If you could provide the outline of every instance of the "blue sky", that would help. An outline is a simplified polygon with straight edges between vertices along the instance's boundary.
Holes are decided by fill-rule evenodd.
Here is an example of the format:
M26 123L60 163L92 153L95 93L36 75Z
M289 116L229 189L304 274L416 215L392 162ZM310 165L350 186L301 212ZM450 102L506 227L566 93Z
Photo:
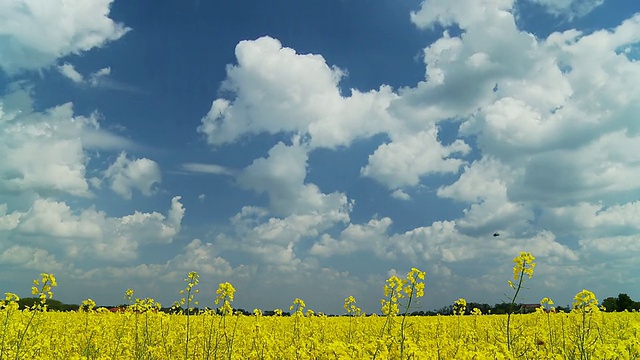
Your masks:
M534 303L547 296L564 305L585 287L602 298L624 292L637 300L640 246L640 104L640 3L629 0L508 0L356 1L350 0L243 2L172 1L136 2L102 0L33 2L13 0L0 4L0 229L0 288L26 296L39 272L52 272L59 278L58 300L77 303L89 296L100 304L119 304L127 288L171 306L189 270L201 273L200 304L211 305L218 282L229 281L237 287L236 306L251 309L287 308L296 296L318 311L339 313L344 299L353 294L364 311L377 312L385 278L417 267L427 272L426 296L419 305L424 309L440 308L463 296L469 301L495 303L506 300L512 260L521 250L533 252L539 266L521 300Z

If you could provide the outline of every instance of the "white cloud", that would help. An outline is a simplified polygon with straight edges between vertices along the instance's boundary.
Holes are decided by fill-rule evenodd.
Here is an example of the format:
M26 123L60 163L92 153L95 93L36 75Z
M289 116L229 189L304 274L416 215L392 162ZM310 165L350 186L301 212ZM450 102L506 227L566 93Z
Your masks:
M235 48L238 65L229 67L223 89L231 91L233 99L216 99L198 131L206 135L209 143L216 146L235 141L244 135L263 133L298 133L306 139L310 150L320 147L332 148L350 145L355 138L367 138L380 133L388 134L392 142L382 145L369 159L369 163L362 172L393 189L417 184L421 176L437 173L455 172L463 162L451 155L468 153L469 147L461 139L445 146L436 140L437 134L436 127L419 116L407 117L395 103L403 100L386 85L365 93L352 89L350 96L342 96L338 83L344 75L340 69L329 67L320 55L298 54L292 49L284 47L275 39L264 37L253 41L243 41ZM393 113L388 112L390 108L396 109Z
M392 222L390 218L386 217L381 219L372 219L366 224L349 224L341 233L339 239L334 239L326 233L316 242L312 246L309 254L325 257L330 257L336 255L347 255L355 252L366 251L371 251L380 257L389 257L389 251L385 246L387 236L387 231Z
M234 173L233 171L225 167L218 165L214 164L192 163L186 163L181 166L184 170L191 172L207 173L211 174L224 175L233 175Z
M558 242L552 232L542 231L534 235L515 239L503 236L497 237L489 236L470 236L458 231L457 221L436 221L429 226L419 227L402 233L388 234L388 230L393 221L389 218L371 219L366 225L351 224L341 232L337 239L325 234L314 243L309 252L310 254L322 257L329 257L337 255L347 255L360 252L371 252L380 260L400 260L415 264L426 262L431 264L456 263L465 264L470 260L500 257L507 262L520 251L529 251L543 258L545 262L558 263L564 261L578 261L578 255L568 247Z
M256 207L246 206L232 218L233 232L229 234L221 234L217 239L223 246L248 252L259 259L261 263L274 267L279 271L291 272L303 264L296 254L295 247L303 239L313 239L328 229L340 223L348 223L352 204L343 193L323 194L315 184L305 184L308 146L300 143L300 138L294 138L292 146L280 142L269 150L268 157L256 159L238 175L237 180L240 185L260 193L265 192L269 197L270 211Z
M85 80L84 76L78 72L72 64L68 63L64 63L64 64L57 67L58 71L64 76L73 81L74 83L79 84L87 85L93 87L97 87L101 86L106 83L108 83L106 79L110 75L111 71L110 67L103 68L90 74L87 80Z
M26 246L14 245L1 252L0 255L0 264L14 268L18 268L22 270L29 270L43 272L57 272L66 267L51 254L45 250Z
M174 197L166 216L157 212L145 213L136 211L132 214L119 217L109 217L106 213L92 209L73 210L67 203L48 199L37 199L26 212L13 211L11 215L17 218L8 230L13 230L14 237L21 240L21 246L30 246L44 251L61 260L70 260L83 264L88 260L114 261L118 262L136 259L139 246L147 244L163 244L170 243L180 230L185 211L179 197ZM8 205L2 204L0 209L6 209Z
M58 69L60 73L75 83L80 83L84 82L84 77L77 71L73 65L68 63L64 63L63 65L58 66Z
M11 73L23 70L31 70L49 66L57 59L70 54L77 54L94 48L103 46L106 42L116 40L123 36L129 29L109 18L110 6L113 0L97 0L88 2L81 0L61 0L41 2L28 2L13 0L0 2L0 51L3 55L0 59L0 68Z
M88 81L91 86L96 87L100 86L105 80L105 78L111 74L111 69L112 68L108 67L107 68L103 68L91 74L90 77Z
M633 179L640 175L638 136L630 137L622 132L612 132L608 134L602 134L600 138L580 148L543 152L533 155L526 163L522 164L521 177L517 178L510 189L511 196L515 199L553 206L576 204L582 202L604 201L607 206L620 201L620 197L631 197L640 187Z
M514 175L509 167L490 157L483 157L482 159L475 161L469 166L465 166L464 172L460 176L455 183L439 188L437 192L438 196L450 198L456 200L469 202L471 203L483 201L492 198L502 198L506 195L507 183L511 182Z
M9 93L0 99L0 152L6 157L0 164L0 192L18 193L23 192L34 192L49 195L53 192L70 194L76 196L92 197L86 177L88 157L87 151L95 149L136 148L134 144L129 140L113 134L100 128L98 114L94 113L87 117L74 115L72 103L68 103L48 109L43 112L33 112L31 104L32 100L30 90L14 86Z
M471 203L457 223L460 229L490 230L491 225L524 230L534 218L534 207L604 200L607 205L638 190L629 179L638 177L636 149L638 127L634 116L638 111L640 66L620 50L640 40L640 15L635 15L611 31L599 31L586 35L574 30L553 34L541 41L517 28L511 11L512 1L486 0L453 2L435 1L424 2L421 10L413 14L412 19L419 27L458 25L463 31L459 37L443 36L425 49L426 81L411 89L405 89L391 107L393 114L414 118L427 117L436 121L451 118L462 119L460 135L476 137L483 161L473 163L453 185L442 187L437 194Z
M300 133L310 135L310 147L333 147L350 144L355 138L371 136L394 126L394 120L385 112L389 102L396 97L389 87L383 86L378 90L365 93L354 90L348 98L341 95L338 84L345 72L335 67L330 67L322 56L311 54L298 54L291 48L283 47L278 40L268 37L263 37L253 41L241 41L236 48L237 65L228 67L226 80L222 89L230 91L236 97L230 100L221 98L214 100L210 111L203 119L198 131L206 135L209 143L216 146L232 142L244 135L265 133Z
M102 237L102 230L99 223L91 221L102 216L100 214L92 211L83 212L80 216L75 215L70 206L63 202L59 202L46 199L37 199L33 204L28 212L23 214L17 231L26 234L45 234L59 238L89 238L96 239Z
M393 189L405 186L417 186L420 182L420 176L436 173L457 173L460 166L464 164L463 160L449 157L457 153L465 155L470 151L470 147L461 140L457 140L452 144L444 146L436 139L437 131L433 128L429 130L420 132L404 138L395 139L390 143L381 145L369 158L368 163L361 171L362 175L371 177Z
M411 17L419 27L429 27L438 23L447 26L457 24L463 31L458 37L452 37L446 30L443 36L424 49L424 60L426 67L426 79L413 88L407 88L400 92L403 97L391 106L392 114L406 118L417 124L427 121L434 122L450 119L465 119L474 114L478 109L491 103L502 96L501 89L520 92L526 95L528 100L535 101L542 91L543 97L535 103L554 105L563 97L562 92L566 88L545 71L554 68L540 48L534 36L518 29L511 11L512 1L493 0L437 1L424 2L421 10Z
M294 145L288 146L281 142L277 144L269 150L268 157L254 160L252 164L245 168L238 177L238 183L242 186L253 190L259 193L267 192L270 202L270 208L274 214L281 216L296 214L323 213L337 209L349 209L349 203L346 196L342 193L323 194L315 184L305 184L308 157L306 145L300 144L294 138Z
M461 0L457 1L439 0L422 1L420 10L411 13L411 21L419 27L424 28L433 27L436 23L445 26L450 26L458 23L462 28L466 28L479 22L483 22L498 15L503 12L511 9L513 5L513 0Z
M0 231L5 230L12 230L16 228L19 223L21 214L17 212L13 212L10 214L7 213L8 208L7 204L0 204Z
M111 184L111 189L118 194L127 199L131 199L132 195L132 189L137 189L144 195L149 196L153 194L155 190L154 186L161 182L161 176L160 169L157 163L152 160L145 158L130 160L125 152L121 152L115 161L105 172L105 177Z
M402 190L401 189L397 189L391 193L391 196L397 199L407 201L407 200L411 200L411 196Z
M295 214L280 218L267 216L268 212L260 208L246 206L232 218L233 232L220 234L216 239L216 245L222 249L229 249L253 255L259 265L281 272L291 273L302 267L306 266L298 256L296 248L297 244L306 239L313 239L317 237L323 232L339 223L348 222L349 216L344 208L331 209L321 213Z
M613 256L619 258L628 258L632 256L637 258L640 253L640 237L637 235L628 235L624 236L620 236L596 238L581 239L579 243L582 249L589 253L599 255Z
M458 229L468 235L485 236L496 231L506 231L515 232L525 230L534 216L529 204L513 202L509 197L508 192L510 186L518 174L509 167L490 157L485 157L467 166L457 181L450 185L440 187L437 192L438 196L470 203L469 207L463 210L464 217L455 221Z
M79 196L89 196L88 184L85 178L85 156L80 135L87 118L78 117L74 118L71 104L65 104L48 110L44 113L31 113L30 109L11 109L11 100L3 99L0 103L3 107L7 105L9 111L0 114L0 153L4 154L4 159L0 164L0 191L18 192L29 191L57 191Z
M536 3L544 7L551 14L555 16L565 16L571 19L575 17L580 17L586 15L599 6L603 4L606 0L527 0Z
M578 204L546 208L541 217L541 224L556 232L561 233L587 237L596 241L600 238L607 239L636 233L640 228L640 201L632 201L627 203L605 206L601 203L597 204L582 202Z

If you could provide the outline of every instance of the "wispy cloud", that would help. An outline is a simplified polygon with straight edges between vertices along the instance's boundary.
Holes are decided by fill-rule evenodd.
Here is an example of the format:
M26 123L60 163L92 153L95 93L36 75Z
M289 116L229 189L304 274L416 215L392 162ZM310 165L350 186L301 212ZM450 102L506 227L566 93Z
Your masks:
M183 170L190 172L203 173L222 175L234 175L235 173L234 171L225 167L218 165L214 164L192 163L186 163L181 166Z
M57 66L57 70L65 77L69 79L76 84L82 86L87 86L92 88L96 88L120 91L142 94L144 91L135 86L112 78L111 75L112 71L110 67L105 67L89 74L86 78L77 70L73 64L65 63L64 64Z

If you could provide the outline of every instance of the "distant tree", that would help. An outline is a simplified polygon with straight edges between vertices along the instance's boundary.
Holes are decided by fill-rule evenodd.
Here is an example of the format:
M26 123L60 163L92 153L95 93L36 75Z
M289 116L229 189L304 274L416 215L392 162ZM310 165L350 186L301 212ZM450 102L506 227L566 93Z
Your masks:
M617 303L617 299L613 297L608 297L603 300L601 305L604 307L606 312L613 312L618 311Z
M46 304L48 310L53 311L74 311L78 309L80 305L74 304L65 304L58 300L52 299L47 299ZM18 304L20 309L24 309L28 307L31 308L36 304L39 304L41 300L39 297L27 297L19 299Z
M510 304L505 302L502 302L502 303L494 305L491 312L494 314L507 314L510 310ZM515 304L517 305L513 308L519 308L521 304Z
M626 294L622 293L620 293L617 298L617 311L622 311L626 310L630 311L632 310L634 305L634 301Z
M483 314L488 314L491 309L491 307L489 304L483 303L468 302L467 307L468 311L472 311L474 308L478 308Z
M233 313L241 313L246 316L252 315L252 313L242 308L237 308L239 309L234 309Z
M60 311L76 311L78 310L80 306L77 304L69 304L63 303L61 306Z

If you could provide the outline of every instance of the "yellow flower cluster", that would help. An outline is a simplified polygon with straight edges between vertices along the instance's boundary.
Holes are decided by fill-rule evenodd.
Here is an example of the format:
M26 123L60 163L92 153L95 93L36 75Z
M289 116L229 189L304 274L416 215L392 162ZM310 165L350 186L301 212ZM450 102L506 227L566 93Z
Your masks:
M518 280L521 275L527 275L530 279L533 276L536 263L534 263L535 257L529 252L520 252L519 256L515 257L513 261L515 264L513 268L514 281Z
M57 286L56 278L53 274L41 273L41 280L36 279L33 281L32 292L33 295L37 295L40 299L40 306L45 306L46 300L52 298L53 296L52 288Z
M453 307L453 311L455 315L464 315L466 311L467 305L467 301L463 298L459 298L459 299L455 301Z
M387 279L384 288L384 295L386 299L381 299L381 310L383 314L388 316L392 315L396 315L400 313L399 300L407 297L409 304L404 305L406 310L414 298L424 297L424 282L422 282L425 278L426 273L416 268L412 268L404 280L402 279L395 275L394 275Z
M348 296L350 297L345 298L344 304L344 308L346 312L346 315L351 316L358 316L362 315L362 312L360 308L355 305L356 303L356 299L352 296Z
M222 314L227 315L231 315L233 311L231 304L234 300L235 288L228 282L223 282L225 283L220 283L218 288L216 291L216 297L214 301L216 305L223 303L220 310Z
M293 303L289 308L290 311L294 311L294 314L297 315L301 315L306 306L305 302L301 299L298 298L294 299Z
M573 309L585 312L595 312L599 311L598 301L594 293L588 290L584 289L576 294L572 305Z

